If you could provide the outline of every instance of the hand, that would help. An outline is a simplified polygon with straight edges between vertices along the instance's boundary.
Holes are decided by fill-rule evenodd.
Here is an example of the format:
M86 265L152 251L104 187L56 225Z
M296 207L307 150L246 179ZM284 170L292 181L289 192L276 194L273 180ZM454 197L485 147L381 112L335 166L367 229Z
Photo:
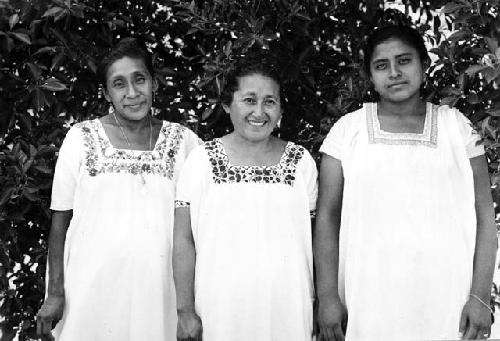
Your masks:
M178 312L177 335L177 340L180 341L185 340L202 341L202 324L201 320L197 314L193 311L189 311L187 312Z
M460 320L459 332L462 339L470 340L479 339L486 339L490 336L492 320L491 319L491 313L489 309L478 301L477 299L470 297L463 308Z
M318 341L344 341L347 324L347 311L344 305L337 296L336 298L326 298L319 300L318 309L318 326L319 328Z
M37 321L37 326L36 331L38 336L44 341L53 341L54 339L51 333L53 323L58 321L62 318L65 301L64 296L53 296L49 295L45 300L42 306L38 312L36 317Z

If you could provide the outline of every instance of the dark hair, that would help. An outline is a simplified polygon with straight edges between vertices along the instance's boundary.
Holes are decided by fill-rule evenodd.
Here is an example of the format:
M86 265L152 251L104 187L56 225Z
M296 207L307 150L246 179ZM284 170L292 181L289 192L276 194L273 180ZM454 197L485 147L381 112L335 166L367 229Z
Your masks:
M151 53L146 49L145 45L135 38L129 37L121 40L115 45L101 61L98 66L97 73L98 80L106 90L107 73L112 64L116 61L122 58L127 57L135 59L141 59L144 63L149 73L153 76L154 72Z
M392 38L400 40L406 44L416 49L419 55L422 64L430 62L430 58L422 36L417 30L409 26L399 25L390 25L381 27L375 30L368 38L364 48L364 70L367 76L371 75L370 67L370 63L375 49L378 45L387 40Z
M230 105L233 99L233 95L239 88L239 79L246 76L255 75L261 75L269 78L275 81L280 86L280 102L283 98L282 93L281 78L277 69L271 62L264 59L259 60L254 57L241 60L233 69L228 72L225 78L225 84L221 96L221 102L226 105Z

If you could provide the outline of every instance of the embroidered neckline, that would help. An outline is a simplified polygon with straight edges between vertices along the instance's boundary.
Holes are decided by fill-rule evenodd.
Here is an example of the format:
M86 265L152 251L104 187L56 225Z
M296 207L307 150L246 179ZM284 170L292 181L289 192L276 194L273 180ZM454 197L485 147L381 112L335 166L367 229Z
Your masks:
M95 176L102 173L127 173L135 175L146 174L151 174L160 175L172 180L174 172L176 157L183 137L184 127L174 123L163 121L161 130L153 150L149 151L122 149L113 147L105 132L101 122L97 119L78 123L75 126L81 130L85 149L85 166L90 176Z
M215 139L204 144L211 163L214 182L218 184L223 183L236 183L240 182L249 183L281 183L293 186L295 179L295 173L297 165L304 153L304 148L291 142L287 142L285 149L277 164L265 166L253 166L233 165L231 164L220 139Z
M118 148L113 146L108 136L100 119L96 119L97 125L96 124L97 132L100 136L105 144L106 144L106 148L110 148L116 151L127 151L137 153L148 152L154 152L158 147L162 141L161 140L165 137L165 133L167 122L162 120L162 125L157 139L151 150L139 150L123 148Z
M437 107L428 102L426 105L426 113L423 132L421 133L408 133L388 132L381 129L377 113L377 103L366 103L366 113L368 133L369 142L373 144L406 145L421 145L433 148L437 147L438 128L437 121Z

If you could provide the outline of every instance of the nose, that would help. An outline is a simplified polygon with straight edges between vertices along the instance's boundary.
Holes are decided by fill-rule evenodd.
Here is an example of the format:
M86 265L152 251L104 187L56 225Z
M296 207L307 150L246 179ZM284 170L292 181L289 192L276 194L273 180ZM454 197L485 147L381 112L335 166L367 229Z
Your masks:
M390 77L395 78L401 76L401 72L397 63L391 63L390 72Z
M130 81L127 87L126 97L132 98L136 97L138 94L138 92L136 88L134 83Z
M260 117L264 115L265 115L264 104L264 102L263 101L256 105L253 113L255 117Z

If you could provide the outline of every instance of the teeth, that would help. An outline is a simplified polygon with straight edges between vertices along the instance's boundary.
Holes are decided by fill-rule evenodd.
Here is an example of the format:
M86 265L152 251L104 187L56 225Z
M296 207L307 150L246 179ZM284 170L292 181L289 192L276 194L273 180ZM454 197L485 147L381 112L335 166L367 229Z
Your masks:
M252 121L250 120L248 121L250 125L257 126L262 126L267 122L265 121Z

